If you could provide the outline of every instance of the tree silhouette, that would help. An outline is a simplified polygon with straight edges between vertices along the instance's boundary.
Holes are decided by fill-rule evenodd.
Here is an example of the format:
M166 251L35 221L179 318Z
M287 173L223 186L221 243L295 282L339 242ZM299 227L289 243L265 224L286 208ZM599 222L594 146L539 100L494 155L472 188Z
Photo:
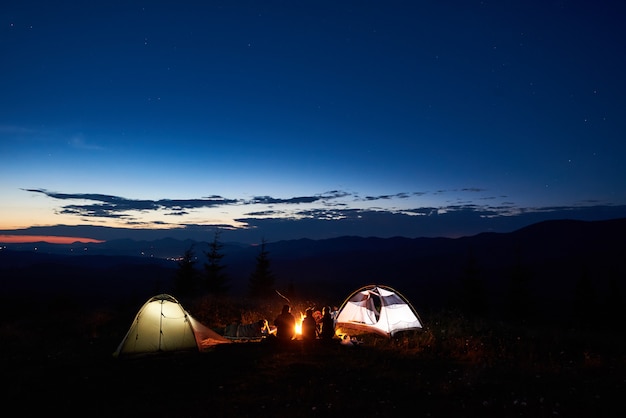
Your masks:
M270 267L269 253L266 249L266 242L263 238L260 248L260 250L256 258L256 266L249 279L249 292L252 297L267 298L273 295L274 289L275 279Z
M229 280L227 275L223 271L225 267L221 262L224 255L221 251L223 246L219 240L220 231L216 231L213 240L209 245L209 250L204 253L207 258L207 262L204 263L205 279L205 287L207 292L211 294L223 294L227 292L229 288L228 283Z
M175 291L181 296L189 296L193 294L197 287L197 279L198 275L195 266L196 263L194 251L192 246L185 251L183 257L178 263L178 269L176 273L175 284Z

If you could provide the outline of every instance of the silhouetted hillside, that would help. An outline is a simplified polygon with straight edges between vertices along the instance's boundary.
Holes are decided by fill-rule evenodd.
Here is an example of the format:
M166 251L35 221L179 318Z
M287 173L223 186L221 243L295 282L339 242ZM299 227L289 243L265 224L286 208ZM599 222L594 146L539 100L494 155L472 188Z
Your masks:
M507 290L512 275L521 269L527 277L529 289L546 303L571 300L576 282L584 272L590 275L599 293L607 292L609 279L617 279L621 284L626 272L626 219L611 221L588 222L574 221L555 221L543 222L508 234L486 233L458 239L439 239L425 238L417 239L395 238L388 239L347 237L318 241L302 240L273 243L267 246L278 277L312 287L326 287L337 290L337 294L345 294L351 289L372 282L386 283L400 289L420 306L437 305L452 301L454 294L470 263L475 267L489 294L490 300L498 301Z
M350 237L321 240L305 239L267 243L272 271L275 275L277 288L282 292L292 289L300 298L334 298L334 303L340 304L347 295L356 288L369 283L381 283L396 287L422 310L457 305L466 295L463 285L470 276L479 283L492 310L497 311L507 304L512 282L516 280L524 285L533 305L543 310L571 305L575 299L577 283L584 278L592 283L597 304L601 304L615 288L622 289L626 275L626 218L608 221L585 222L564 220L542 222L508 234L486 233L457 239L435 238L410 239L398 237L390 239ZM0 251L1 292L4 296L17 292L35 295L60 294L97 296L101 298L128 297L133 294L147 297L158 291L170 291L177 268L177 263L156 256L179 257L190 247L197 257L196 267L201 270L207 243L167 239L154 242L122 240L99 244L75 244L66 246L37 243L37 252L10 248ZM230 278L232 293L242 294L246 291L248 278L254 268L258 247L226 242L223 248L225 271Z
M25 251L2 250L0 254L0 296L7 297L19 296L31 301L56 298L73 299L80 303L84 301L91 304L105 303L115 303L128 298L144 298L153 294L171 289L171 278L175 269L175 263L161 259L146 259L137 257L92 255L72 256Z

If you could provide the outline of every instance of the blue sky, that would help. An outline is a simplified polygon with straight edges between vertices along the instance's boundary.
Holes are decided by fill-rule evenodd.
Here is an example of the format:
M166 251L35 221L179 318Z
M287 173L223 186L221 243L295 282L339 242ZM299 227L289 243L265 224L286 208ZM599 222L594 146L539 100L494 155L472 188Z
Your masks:
M5 5L0 13L0 52L4 58L0 74L0 234L64 234L92 238L167 236L204 237L217 226L228 227L228 237L251 241L355 235L372 236L462 236L487 231L509 231L543 219L602 219L626 216L626 85L622 74L626 74L626 7L618 2L466 1L225 1L221 2L149 1L44 2L26 0Z

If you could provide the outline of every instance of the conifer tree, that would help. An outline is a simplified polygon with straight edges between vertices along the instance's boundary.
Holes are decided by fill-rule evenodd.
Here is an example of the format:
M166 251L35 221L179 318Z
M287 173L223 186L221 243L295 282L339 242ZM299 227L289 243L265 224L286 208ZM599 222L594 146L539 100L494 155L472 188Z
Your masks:
M249 294L254 297L267 298L273 294L274 290L275 279L270 267L269 253L266 248L266 242L263 238L259 252L256 258L256 266L249 279Z
M194 251L192 246L185 251L183 257L178 263L178 269L176 273L175 284L176 292L181 296L189 296L193 294L196 289L197 273L195 266L196 263Z
M211 294L222 294L227 292L229 288L228 283L229 280L227 275L223 271L226 266L222 264L222 259L224 255L221 251L223 246L219 239L220 231L216 231L213 241L209 245L209 250L204 253L207 258L207 262L204 263L205 277L205 287L207 292Z

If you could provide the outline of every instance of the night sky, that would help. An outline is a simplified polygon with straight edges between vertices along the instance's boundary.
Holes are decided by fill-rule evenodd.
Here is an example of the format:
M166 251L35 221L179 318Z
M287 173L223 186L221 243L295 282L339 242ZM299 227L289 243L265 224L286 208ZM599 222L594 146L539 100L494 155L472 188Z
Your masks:
M231 227L223 239L253 242L297 238L317 239L345 235L376 236L464 236L486 231L507 232L544 219L606 219L626 216L626 3L615 1L140 1L25 1L5 2L0 11L0 235L66 235L96 239L182 237L211 240L215 226Z

